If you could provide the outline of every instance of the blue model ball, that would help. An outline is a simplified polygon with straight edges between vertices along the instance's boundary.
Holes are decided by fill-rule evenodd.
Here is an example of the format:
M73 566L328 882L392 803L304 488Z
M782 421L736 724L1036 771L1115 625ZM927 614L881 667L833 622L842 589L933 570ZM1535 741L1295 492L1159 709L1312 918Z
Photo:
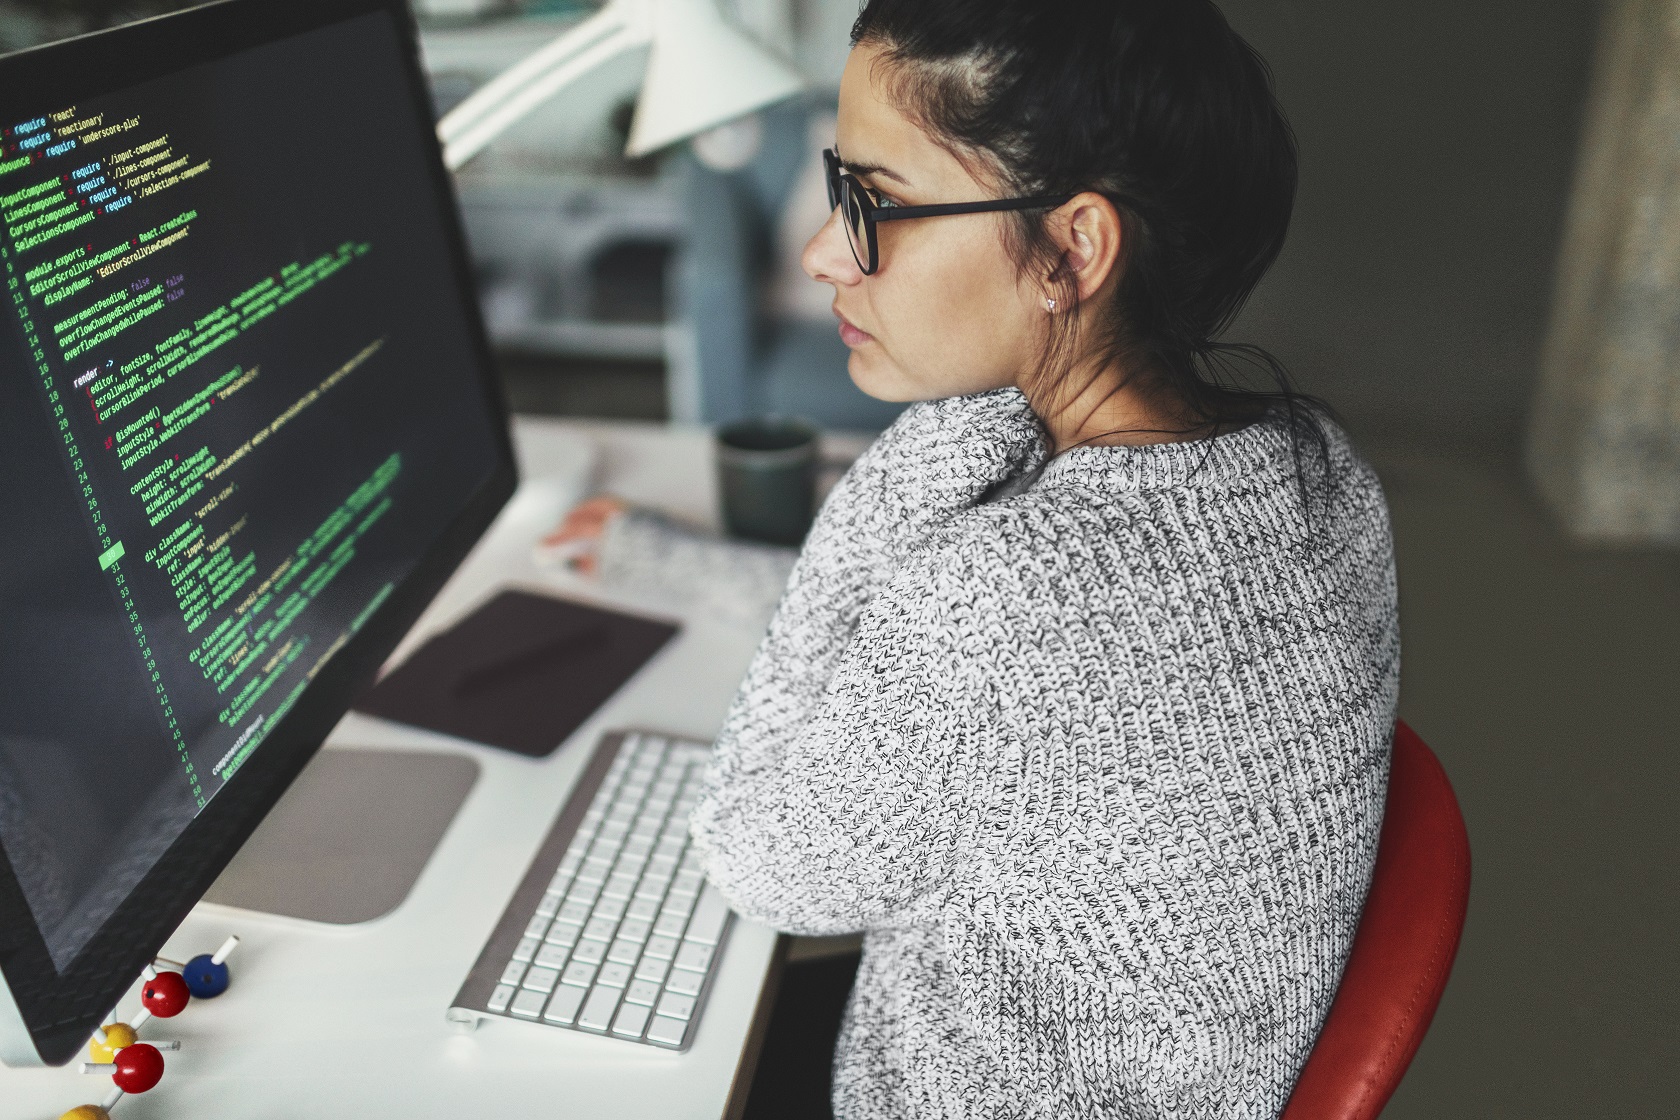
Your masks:
M231 978L227 964L214 962L210 954L202 954L191 959L183 969L182 975L193 997L201 999L215 998L227 990Z

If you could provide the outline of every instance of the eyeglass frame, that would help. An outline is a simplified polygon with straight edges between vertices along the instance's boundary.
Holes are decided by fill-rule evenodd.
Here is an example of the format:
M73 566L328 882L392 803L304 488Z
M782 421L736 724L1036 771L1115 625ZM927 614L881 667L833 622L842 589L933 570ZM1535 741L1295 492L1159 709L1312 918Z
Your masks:
M868 259L867 263L859 257L857 244L851 232L851 224L842 213L842 224L847 228L847 240L855 261L864 275L873 275L879 268L879 253L876 226L878 222L989 212L1059 207L1078 195L1028 196L973 202L904 206L878 207L873 200L870 190L851 174L842 170L843 164L835 149L823 149L823 155L831 212L839 208L848 194L855 201L863 227Z

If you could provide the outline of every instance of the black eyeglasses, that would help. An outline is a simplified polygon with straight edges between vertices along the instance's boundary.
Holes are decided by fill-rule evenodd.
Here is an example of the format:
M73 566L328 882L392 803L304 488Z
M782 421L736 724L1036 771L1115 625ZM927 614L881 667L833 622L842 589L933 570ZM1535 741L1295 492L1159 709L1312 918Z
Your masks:
M842 220L854 258L865 275L872 275L877 269L879 261L876 226L878 222L986 212L1058 207L1069 201L1074 195L1022 197L965 203L881 207L875 202L871 192L854 176L842 170L842 163L834 149L824 149L823 154L830 205L841 210Z

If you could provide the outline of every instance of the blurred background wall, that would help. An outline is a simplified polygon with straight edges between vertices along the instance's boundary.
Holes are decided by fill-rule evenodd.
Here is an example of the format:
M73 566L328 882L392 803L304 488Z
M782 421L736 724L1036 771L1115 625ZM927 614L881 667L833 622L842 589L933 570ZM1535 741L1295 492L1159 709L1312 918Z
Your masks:
M1513 455L1521 444L1543 340L1599 9L1595 0L1495 0L1341 4L1320 0L1226 0L1227 15L1273 65L1282 101L1299 135L1303 167L1296 219L1287 248L1235 331L1274 348L1309 388L1327 397L1366 441Z

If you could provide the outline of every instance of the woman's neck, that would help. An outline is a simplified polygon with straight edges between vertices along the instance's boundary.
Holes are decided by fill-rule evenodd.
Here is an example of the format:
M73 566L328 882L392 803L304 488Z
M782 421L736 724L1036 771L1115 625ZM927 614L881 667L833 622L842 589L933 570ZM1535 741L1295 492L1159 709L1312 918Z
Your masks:
M1128 377L1117 363L1112 363L1092 373L1076 369L1068 372L1056 385L1042 388L1028 383L1019 385L1049 433L1053 456L1077 446L1139 446L1195 439L1201 433L1194 421L1186 419L1177 403L1162 399L1161 393L1145 391L1141 377Z

